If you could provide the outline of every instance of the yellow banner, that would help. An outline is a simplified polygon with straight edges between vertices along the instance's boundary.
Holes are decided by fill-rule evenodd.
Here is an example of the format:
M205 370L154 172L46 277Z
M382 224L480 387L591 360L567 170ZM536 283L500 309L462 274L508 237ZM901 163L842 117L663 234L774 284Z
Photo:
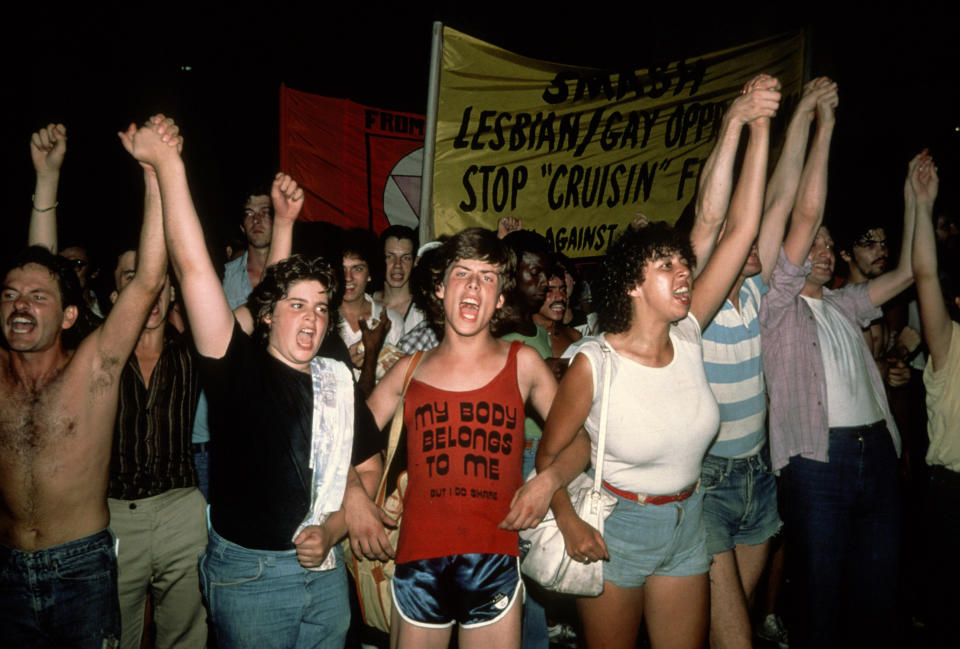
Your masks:
M556 64L525 58L445 27L443 35L432 204L435 234L451 234L470 226L494 227L501 216L521 217L524 227L544 234L557 250L575 258L602 255L612 239L641 211L652 219L674 222L695 195L697 176L714 143L725 108L750 78L764 71L780 79L785 97L774 126L784 126L803 86L803 34L795 32L645 70L607 71Z

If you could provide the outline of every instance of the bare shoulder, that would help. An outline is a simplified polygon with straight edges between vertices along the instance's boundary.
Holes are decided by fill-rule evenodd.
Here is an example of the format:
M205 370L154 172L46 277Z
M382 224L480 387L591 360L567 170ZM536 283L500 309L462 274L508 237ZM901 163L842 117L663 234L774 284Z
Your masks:
M517 355L518 368L520 372L529 371L539 371L540 367L547 368L545 361L535 349L528 345L524 344L519 347ZM509 349L510 343L506 343Z
M527 345L523 345L517 352L517 364L518 386L525 401L534 396L534 406L545 419L556 390L556 382L553 373L545 361L535 349Z
M380 383L388 383L392 392L395 388L398 395L402 388L403 379L412 361L414 355L408 355L400 358L383 378Z
M592 365L589 358L584 353L578 353L572 359L568 370L565 374L562 383L566 384L568 381L572 384L576 384L582 388L588 386L591 388L590 392L592 395L593 373Z
M399 359L376 386L366 402L377 422L378 426L384 426L386 421L392 414L400 398L403 388L403 379L413 356L406 356Z

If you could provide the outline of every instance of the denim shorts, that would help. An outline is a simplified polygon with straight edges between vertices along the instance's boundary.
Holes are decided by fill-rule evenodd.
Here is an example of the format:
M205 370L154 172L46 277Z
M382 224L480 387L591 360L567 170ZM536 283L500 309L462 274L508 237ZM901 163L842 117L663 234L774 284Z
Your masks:
M391 586L395 606L401 617L412 625L428 628L446 628L458 622L462 628L474 628L494 623L503 618L522 596L518 557L500 554L484 554L474 553L419 560L397 564Z
M617 496L616 507L604 523L604 539L611 559L603 565L603 579L623 588L641 587L649 575L682 577L706 573L709 569L710 559L707 553L702 513L702 494L696 492L687 499L660 505L641 505L634 501Z
M773 537L782 525L778 512L776 480L769 468L769 464L762 453L745 458L730 459L707 455L702 466L700 489L704 495L703 505L708 554L715 555L733 549L736 544L759 545Z
M248 549L223 538L210 527L207 551L200 559L200 581L220 649L268 649L343 648L350 620L347 578L340 545L335 545L331 552L336 552L337 560L335 569L324 571L307 570L298 563L295 550L282 551Z
M26 552L0 546L0 645L12 647L51 648L62 647L99 649L116 645L120 636L121 624L117 588L117 568L114 537L109 528L95 534L41 550Z

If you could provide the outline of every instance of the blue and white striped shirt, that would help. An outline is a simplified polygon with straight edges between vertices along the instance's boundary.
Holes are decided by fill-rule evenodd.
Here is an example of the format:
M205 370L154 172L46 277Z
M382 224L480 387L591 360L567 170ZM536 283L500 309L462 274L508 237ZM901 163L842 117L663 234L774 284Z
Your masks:
M702 336L705 373L719 405L721 422L718 436L708 451L710 455L726 458L743 458L759 453L766 439L766 397L761 352L760 330L758 317L761 297L769 290L759 274L745 279L739 293L740 311L727 299Z

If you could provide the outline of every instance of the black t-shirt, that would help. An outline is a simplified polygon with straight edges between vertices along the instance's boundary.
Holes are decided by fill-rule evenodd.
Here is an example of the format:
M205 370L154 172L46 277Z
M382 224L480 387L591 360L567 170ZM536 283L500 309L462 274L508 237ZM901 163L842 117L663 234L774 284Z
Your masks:
M221 359L200 357L201 381L208 398L211 439L210 484L211 522L217 533L228 540L250 549L288 550L293 548L292 535L308 513L312 474L309 465L313 407L312 381L309 374L290 368L253 341L236 325L227 351ZM355 389L355 423L352 456L354 466L384 449L385 441L359 390Z

